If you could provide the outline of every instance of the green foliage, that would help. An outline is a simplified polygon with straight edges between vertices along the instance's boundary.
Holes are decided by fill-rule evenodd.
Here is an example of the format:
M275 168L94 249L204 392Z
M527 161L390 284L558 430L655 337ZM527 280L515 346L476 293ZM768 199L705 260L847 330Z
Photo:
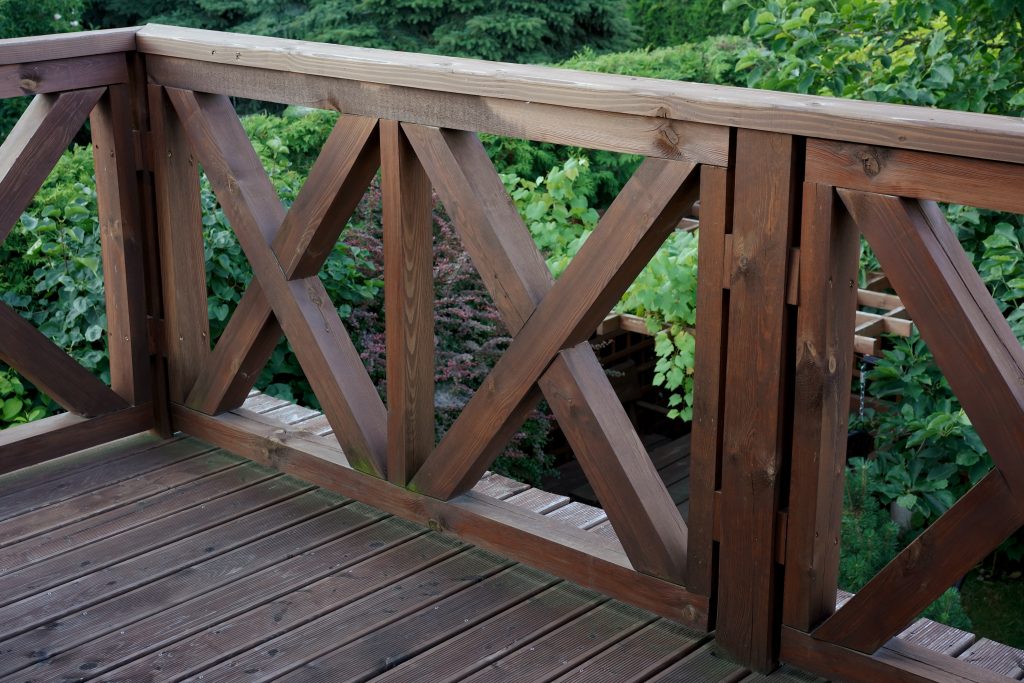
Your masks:
M759 46L748 51L736 67L747 73L748 84L754 87L1003 114L1018 113L1024 103L1024 32L1020 29L1024 6L1012 0L726 0L725 11L748 10L745 28Z
M31 387L25 385L17 374L4 366L0 366L0 429L36 420L49 415L51 411L45 398L41 396Z
M724 12L721 0L629 0L628 7L629 18L640 33L641 43L646 46L665 46L696 42L713 35L737 34L741 32L744 16L742 12Z

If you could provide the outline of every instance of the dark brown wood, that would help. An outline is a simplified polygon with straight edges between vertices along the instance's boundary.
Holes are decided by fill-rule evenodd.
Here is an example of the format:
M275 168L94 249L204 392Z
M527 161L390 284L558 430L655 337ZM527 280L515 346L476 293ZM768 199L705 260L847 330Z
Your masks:
M421 496L372 476L368 476L349 467L340 449L324 439L310 438L256 421L256 417L230 413L215 418L180 406L175 408L175 418L185 431L215 444L230 444L231 451L358 499L372 501L375 506L397 515L456 535L462 539L504 554L696 628L706 627L707 598L689 593L684 588L631 570L626 554L607 545L600 536L521 509L486 495L471 492L447 502Z
M388 477L390 482L405 486L434 448L434 386L435 364L434 337L432 192L429 179L397 121L380 121L381 136L385 304L388 416Z
M696 593L711 597L715 595L716 559L717 549L713 540L714 503L713 494L719 488L721 471L723 394L725 375L727 344L728 302L722 287L726 269L725 239L732 225L732 171L703 167L701 171L701 215L698 239L698 277L696 321L700 334L696 341L694 367L694 396L690 462L690 490L688 528L688 565L687 586Z
M289 281L271 247L284 218L284 209L230 102L226 97L169 89L169 93L208 176L275 314L279 320L352 466L382 477L386 471L386 410L318 275Z
M0 146L0 242L4 241L74 136L80 129L88 114L104 92L105 88L93 88L55 95L36 96Z
M145 404L119 410L95 418L85 418L66 413L26 424L7 428L0 432L0 473L5 473L148 430L152 425L151 407Z
M12 64L0 65L0 98L6 98L64 91L77 90L126 82L128 78L124 55L120 54L87 55L75 58L41 61L22 64ZM4 48L0 47L0 55Z
M127 27L114 29L13 38L0 40L0 64L6 65L48 60L71 58L119 52L130 52L136 49L135 35L139 27Z
M70 412L86 417L97 416L117 411L127 407L128 403L114 392L57 346L19 314L4 303L0 302L0 327L5 331L0 338L0 359L16 370L44 393Z
M782 626L781 656L784 660L802 668L817 672L836 681L881 681L896 683L1007 683L1007 678L951 657L895 639L890 641L875 654L867 654L818 640L792 627Z
M196 380L204 362L210 353L210 337L200 196L198 163L192 154L187 136L163 88L150 85L148 92L148 106L152 129L154 199L159 246L163 317L165 334L164 349L167 358L168 396L173 401L182 401Z
M1017 164L883 147L861 145L823 140L808 140L806 175L809 181L848 189L951 203L965 204L1015 213L1024 213L1024 195L1008 188L1020 188L1024 183L1024 166Z
M535 402L534 386L559 350L585 341L640 272L697 197L697 171L693 164L647 159L603 216L597 228L525 325L413 480L414 489L442 499L473 486L506 443L510 426L517 428ZM647 208L642 212L635 210L638 205Z
M839 563L841 513L844 499L844 478L852 364L850 351L857 301L859 234L830 186L804 183L800 245L801 274L796 326L796 357L788 523L783 622L806 632L834 613Z
M871 654L904 628L922 611L1008 537L1024 524L1024 510L1001 473L995 469L919 536L834 615L812 632L815 639L834 643L849 649Z
M108 349L112 389L130 404L148 402L152 396L146 313L146 286L143 257L143 238L139 203L141 198L132 134L133 126L129 86L111 86L92 112L91 125L106 304Z
M799 191L795 178L796 142L788 136L739 129L737 133L733 229L733 261L731 266L721 489L723 512L719 561L717 637L720 646L745 665L764 672L775 669L777 654L777 613L780 599L778 566L774 554L783 462L783 437L788 316L786 305L787 266L795 215L794 198Z
M1020 444L1024 442L1024 352L936 204L840 189L840 196L869 242L924 338L998 468L1003 472L1012 491L1024 495L1024 459L1019 458Z
M288 279L316 276L334 247L351 214L379 167L379 151L376 119L345 115L337 122L274 240L273 249ZM213 414L241 406L283 334L258 281L254 281L244 295L187 399L187 404L196 409Z

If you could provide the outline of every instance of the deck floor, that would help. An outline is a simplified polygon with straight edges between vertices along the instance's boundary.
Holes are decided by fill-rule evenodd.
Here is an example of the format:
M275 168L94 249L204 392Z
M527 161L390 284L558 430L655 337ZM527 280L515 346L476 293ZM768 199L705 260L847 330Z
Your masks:
M730 681L763 679L714 654L711 638L572 584L264 468L190 438L162 441L140 437L0 478L0 681L177 681L609 681ZM769 678L782 681L815 680L801 673L785 669Z

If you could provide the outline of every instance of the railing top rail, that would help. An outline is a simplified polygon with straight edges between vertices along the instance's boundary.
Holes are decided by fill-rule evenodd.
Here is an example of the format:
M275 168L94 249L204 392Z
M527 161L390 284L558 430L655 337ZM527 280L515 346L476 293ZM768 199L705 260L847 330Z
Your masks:
M0 40L0 65L24 64L28 63L136 50L135 36L140 27L124 28L12 38Z
M147 54L301 74L586 109L596 111L690 121L1020 163L1024 161L1024 119L1009 117L685 82L585 72L564 69L354 47L150 24L137 31L138 50Z

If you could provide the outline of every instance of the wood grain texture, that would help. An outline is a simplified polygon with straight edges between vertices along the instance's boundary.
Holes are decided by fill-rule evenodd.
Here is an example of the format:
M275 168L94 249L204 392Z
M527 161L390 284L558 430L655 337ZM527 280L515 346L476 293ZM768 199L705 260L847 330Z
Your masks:
M1019 190L1024 184L1024 165L970 158L970 148L958 151L959 156L932 154L900 149L817 140L808 140L806 177L813 182L855 190L968 205L1016 213L1024 213L1024 196Z
M732 224L732 171L704 167L701 171L701 214L698 238L698 268L696 324L700 332L695 345L694 374L694 395L690 466L690 494L688 528L688 587L696 593L711 596L715 595L716 561L717 550L713 540L714 496L720 485L722 448L722 418L729 317L728 300L722 286L726 269L725 241Z
M229 413L215 418L177 405L174 416L185 431L216 444L230 444L231 451L360 500L372 501L375 507L456 535L462 540L487 548L701 630L707 625L707 598L690 593L682 587L632 570L627 557L597 535L527 511L486 495L471 492L447 502L425 497L348 467L341 450L322 439L307 438L245 416Z
M167 358L168 394L172 401L182 401L195 382L210 352L210 337L200 195L198 162L193 155L184 129L163 88L151 85L148 90L148 102L151 121L154 168L153 174L165 334L164 349Z
M793 232L794 212L796 144L792 137L739 129L737 133L733 226L733 253L730 288L721 490L722 510L718 584L717 639L723 649L748 667L765 672L776 667L776 617L780 596L775 552L783 454L788 313L786 305L787 264Z
M0 146L0 242L3 242L83 123L90 111L102 95L105 88L92 88L85 90L55 95L40 95L35 97Z
M245 36L149 24L136 34L139 51L218 64L236 64L264 69L348 79L378 84L558 105L598 111L650 116L799 135L956 154L970 148L976 157L1024 162L1024 150L1016 142L1024 139L1024 122L1011 117L974 114L701 84L572 71L537 66L517 65L330 45L276 38Z
M273 249L288 279L316 276L331 252L354 209L379 167L377 119L344 115L338 120L275 237ZM254 280L247 289L212 354L206 363L186 401L191 407L213 414L241 406L283 334L259 282Z
M71 58L121 52L130 52L136 49L135 35L139 27L126 27L113 29L13 38L0 40L0 65L19 64L40 61Z
M128 403L51 341L24 318L6 304L0 302L0 327L5 331L0 338L0 359L16 370L40 390L71 413L86 417L91 417L113 412L127 407Z
M152 425L151 407L144 405L123 409L99 417L85 418L66 413L26 424L7 428L0 433L0 473L9 472L148 430Z
M1019 495L1024 494L1024 461L1019 456L1020 444L1024 442L1024 351L938 207L932 202L910 200L849 190L838 190L841 198L868 240L947 379L998 468L1005 474L1008 484Z
M414 476L434 447L434 379L435 375L432 190L429 179L397 121L382 121L380 125L381 141L381 189L383 200L383 240L388 416L388 477L390 482L403 486Z
M804 182L800 243L800 304L797 308L793 419L783 623L807 632L834 612L838 577L841 515L844 496L844 479L852 365L853 324L857 303L859 233L829 186Z
M120 54L103 54L66 59L59 59L19 64L0 65L0 98L6 98L89 88L127 82L128 77L124 56ZM4 51L0 45L0 56Z
M143 257L143 237L140 210L141 191L132 137L133 125L129 87L124 85L111 86L92 113L91 126L106 305L108 349L112 389L130 404L149 402L152 394L148 343L146 285Z
M413 480L416 490L444 499L473 487L506 442L511 427L517 428L535 402L534 386L559 350L586 341L639 273L696 198L698 172L693 164L647 159L608 209L598 226L523 327Z
M352 466L382 477L386 470L386 410L318 275L289 281L271 247L286 213L228 98L171 89L167 90L206 173L273 310L279 321Z

